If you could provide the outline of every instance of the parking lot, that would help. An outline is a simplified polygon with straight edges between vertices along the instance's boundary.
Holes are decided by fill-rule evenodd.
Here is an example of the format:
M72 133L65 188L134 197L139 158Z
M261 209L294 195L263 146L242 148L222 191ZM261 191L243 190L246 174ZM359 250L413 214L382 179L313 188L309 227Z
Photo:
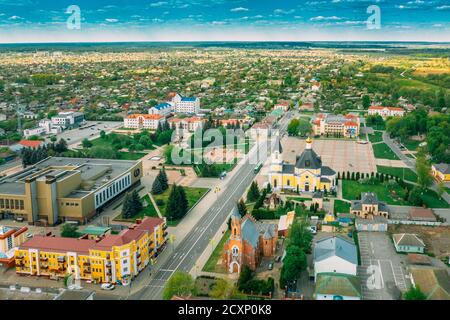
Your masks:
M400 298L402 292L407 290L410 285L410 282L406 275L405 263L406 255L397 254L392 242L387 233L375 232L360 232L358 234L361 260L361 264L358 268L358 275L361 279L363 299L368 300L395 300Z
M375 158L370 144L358 144L356 141L340 140L335 139L331 140L313 140L313 149L322 159L323 164L330 167L337 172L349 171L369 173L377 171ZM306 145L305 140L293 137L286 137L282 139L283 153L283 159L289 163L295 164L296 156L302 153Z

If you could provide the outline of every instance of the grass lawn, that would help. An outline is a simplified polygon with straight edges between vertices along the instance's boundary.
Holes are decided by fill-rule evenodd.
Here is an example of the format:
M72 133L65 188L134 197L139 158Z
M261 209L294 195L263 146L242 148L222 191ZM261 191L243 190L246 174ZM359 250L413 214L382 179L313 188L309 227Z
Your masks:
M429 208L450 208L450 205L444 200L439 198L438 194L435 191L428 189L427 190L422 197L422 199L425 205Z
M117 152L118 158L120 160L136 160L140 159L146 155L148 153L140 152ZM92 145L95 146L109 147L113 147L110 139L103 139L99 137L93 140L91 140ZM125 139L131 139L131 138L125 135L122 135ZM155 149L154 146L153 148L149 148L151 149Z
M378 144L372 145L375 157L378 158L393 160L399 160L399 159L396 155L390 148L387 144L383 143Z
M408 139L407 139L403 141L402 142L408 150L412 151L416 151L419 146L422 142L423 141L419 141Z
M287 200L290 201L299 201L297 202L311 201L312 199L313 198L297 197L287 197Z
M229 238L230 236L231 231L227 230L211 255L202 270L202 271L207 272L226 273L226 269L224 265L222 264L218 264L219 260L222 258L224 245Z
M193 208L201 197L208 192L209 189L205 188L198 188L184 187L188 201L188 206L189 210ZM165 192L159 195L153 195L154 200L155 200L162 215L164 216L166 212L165 212L171 190L171 185ZM172 226L177 225L180 221L167 221L168 225ZM164 204L158 205L159 200Z
M374 134L370 134L368 135L370 142L374 143L378 142L382 142L383 141L382 136L383 133L380 131L375 131Z
M118 159L121 160L138 160L147 155L146 153L141 153L123 152L118 152Z
M445 191L450 194L450 188L446 187L445 186Z
M373 192L377 194L379 200L393 205L408 205L407 201L403 200L404 190L398 186L394 188L393 192L389 191L383 184L371 185L367 185L361 184L356 181L348 180L343 180L342 182L343 198L349 200L355 200L360 196L362 192Z
M350 212L350 208L351 204L347 202L341 200L335 199L334 202L334 213L348 213Z
M417 176L415 172L408 168L400 168L381 166L377 166L377 172L392 175L400 178L409 181L413 182L417 182Z
M117 216L114 220L118 221L135 222L136 219L142 218L147 216L150 217L159 217L155 208L153 204L150 199L149 195L145 195L142 199L147 205L143 210L131 218L127 219L123 218L121 213L118 217Z

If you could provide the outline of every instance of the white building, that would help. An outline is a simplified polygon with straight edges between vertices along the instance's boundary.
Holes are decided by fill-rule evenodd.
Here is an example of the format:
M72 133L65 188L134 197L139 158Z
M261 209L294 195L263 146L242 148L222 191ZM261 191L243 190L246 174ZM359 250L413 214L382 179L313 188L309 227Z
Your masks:
M314 248L314 274L316 280L319 273L336 273L352 275L356 275L358 262L356 245L350 240L345 239L342 237L337 236L333 237L329 237L318 241L317 242Z
M152 115L160 115L164 117L170 115L174 108L173 104L169 103L162 103L149 109L149 114Z
M197 97L184 97L177 93L172 99L172 103L174 104L174 108L176 113L185 113L198 114L200 110L200 99Z
M33 136L39 136L45 134L46 132L45 128L41 127L37 127L35 128L29 129L25 129L23 132L24 137L28 139L29 138Z
M164 117L160 115L156 114L133 114L124 119L124 128L137 129L157 130L159 124L164 122L166 121Z
M405 111L403 108L395 107L372 106L371 106L368 110L368 114L371 115L379 115L384 118L397 116L398 117L403 117L405 113Z
M168 120L170 127L174 129L178 132L179 131L183 131L194 132L198 129L202 127L203 123L202 119L198 117L193 117L189 118L173 118Z
M78 125L84 122L84 114L80 112L76 112L70 111L68 112L62 112L58 114L58 115L51 118L52 124L55 126L59 126L63 128L66 128L70 126L77 125Z
M282 100L280 101L274 106L274 110L278 110L280 109L286 112L289 108L290 104L289 101Z
M62 127L60 126L54 126L54 125L51 120L50 120L45 119L40 121L38 127L24 130L23 133L25 138L28 138L32 136L37 136L47 134L57 134L62 132Z

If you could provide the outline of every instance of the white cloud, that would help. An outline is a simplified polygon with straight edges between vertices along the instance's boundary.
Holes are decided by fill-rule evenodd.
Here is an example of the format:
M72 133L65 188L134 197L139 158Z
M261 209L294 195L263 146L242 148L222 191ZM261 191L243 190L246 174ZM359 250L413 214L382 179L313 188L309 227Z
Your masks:
M108 18L104 20L111 23L119 22L118 21L120 20L112 18Z
M295 12L295 9L287 10L280 9L276 9L275 11L274 9L274 14L279 15L284 15L291 14Z
M309 19L311 20L309 21L323 21L338 20L342 20L342 18L335 16L331 16L327 17L323 16L317 16Z
M23 18L19 16L15 15L10 17L9 16L9 20L23 20Z
M151 2L150 7L158 7L163 6L168 4L169 3L164 1L160 1L158 2L152 3Z
M240 7L236 7L238 8L234 8L229 11L232 12L245 12L250 10L248 8Z
M439 10L450 10L450 5L442 5L444 6L440 6L435 9Z

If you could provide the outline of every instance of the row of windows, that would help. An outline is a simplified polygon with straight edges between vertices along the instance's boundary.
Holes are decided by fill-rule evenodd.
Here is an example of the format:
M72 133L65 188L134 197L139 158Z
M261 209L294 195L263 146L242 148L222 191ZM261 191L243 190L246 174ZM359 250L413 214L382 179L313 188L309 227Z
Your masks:
M103 204L105 202L110 199L117 194L122 191L126 188L131 185L131 178L128 174L128 176L124 177L118 181L108 187L98 194L95 195L96 206Z
M23 200L11 199L0 199L0 209L7 209L24 210L24 202Z
M61 206L79 206L79 203L78 203L70 202L72 203L66 202L67 203L61 202Z

